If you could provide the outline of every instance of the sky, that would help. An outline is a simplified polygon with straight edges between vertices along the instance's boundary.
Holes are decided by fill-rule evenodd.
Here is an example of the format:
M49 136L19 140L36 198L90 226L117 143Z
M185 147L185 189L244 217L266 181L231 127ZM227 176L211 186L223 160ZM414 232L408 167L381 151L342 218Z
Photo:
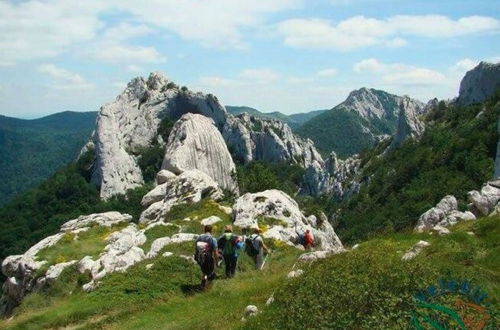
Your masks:
M171 80L192 90L215 94L222 104L251 106L265 112L278 111L288 114L331 108L344 100L351 90L366 87L380 89L399 95L405 94L425 102L432 98L448 99L457 95L460 81L464 74L482 60L500 62L500 1L496 0L191 0L42 0L33 1L0 0L0 114L22 118L34 118L61 111L96 111L105 103L113 101L131 79L137 76L146 76L153 71L161 71Z

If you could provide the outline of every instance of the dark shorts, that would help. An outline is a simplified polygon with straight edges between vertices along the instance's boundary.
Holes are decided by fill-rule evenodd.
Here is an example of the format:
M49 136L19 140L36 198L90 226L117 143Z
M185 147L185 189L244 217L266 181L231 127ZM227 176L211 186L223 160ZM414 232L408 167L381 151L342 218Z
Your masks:
M200 264L201 269L203 274L209 276L213 274L215 269L215 266L213 256L206 256L203 261L204 262Z

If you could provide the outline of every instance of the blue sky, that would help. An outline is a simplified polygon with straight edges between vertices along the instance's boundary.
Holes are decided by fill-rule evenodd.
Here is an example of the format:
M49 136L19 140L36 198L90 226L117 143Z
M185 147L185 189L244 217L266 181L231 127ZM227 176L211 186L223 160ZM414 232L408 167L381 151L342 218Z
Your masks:
M85 111L98 110L103 103L112 101L133 77L161 70L172 80L191 89L215 94L223 104L251 106L263 111L280 111L288 114L332 107L344 100L350 91L364 86L380 89L397 94L406 94L424 101L433 97L448 98L456 96L461 76L481 60L500 62L500 1L468 0L417 1L395 0L185 0L90 0L10 1L0 1L0 113L9 116L32 118L65 110Z

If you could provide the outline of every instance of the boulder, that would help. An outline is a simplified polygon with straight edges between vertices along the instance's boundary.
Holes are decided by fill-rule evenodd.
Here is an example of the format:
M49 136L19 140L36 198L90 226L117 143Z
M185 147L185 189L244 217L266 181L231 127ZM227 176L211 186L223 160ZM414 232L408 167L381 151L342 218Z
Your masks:
M476 216L488 216L494 211L496 206L500 199L500 189L489 183L482 187L481 191L472 191L468 192L468 199L471 204L470 209Z
M166 191L169 184L170 183L167 182L160 184L155 187L145 195L143 197L141 201L141 205L146 208L155 203L163 200L166 194Z
M172 179L168 183L164 183L165 187L165 193L161 201L152 203L141 215L139 219L140 223L149 223L161 221L172 206L179 204L199 202L203 197L209 197L215 200L220 200L223 196L223 192L217 183L205 173L198 170L188 170ZM157 196L157 191L163 189L158 186L152 190L146 196L150 194ZM159 197L155 197L157 200Z
M419 254L420 254L422 250L426 247L431 246L429 245L431 244L426 241L421 240L414 245L403 255L401 260L404 261L408 261L414 258Z
M200 170L216 181L222 189L238 193L238 187L234 175L236 168L225 142L221 134L212 119L198 114L187 113L180 118L175 124L170 134L165 153L162 169L166 169L176 174L180 174L188 170Z
M47 271L45 275L44 279L46 283L50 284L54 283L64 270L69 267L77 263L79 261L75 260L72 260L72 261L60 263L50 266Z
M460 221L467 220L474 220L475 216L470 212L461 212L457 210L458 206L456 198L451 195L447 195L438 204L421 215L415 228L416 231L421 232L432 229L436 226L446 227L454 224ZM439 231L438 227L435 231Z
M173 173L167 170L163 169L158 172L156 176L156 181L157 185L160 185L167 182L170 179L172 179L176 177L177 176Z
M207 218L201 220L201 225L205 226L208 225L212 225L219 222L222 222L222 219L220 217L216 216L211 216Z
M61 226L61 231L64 232L75 231L86 227L90 227L93 225L97 225L106 227L110 227L117 224L124 222L129 222L132 220L132 216L127 214L123 214L115 211L100 213L80 216L77 219L71 220L67 222Z
M432 228L432 231L436 232L437 234L441 236L449 234L450 232L447 228L440 225L437 225Z
M244 313L244 317L249 317L257 315L259 312L257 306L253 305L249 305L245 308Z
M247 193L238 198L233 207L233 213L234 225L243 228L255 228L259 226L259 219L271 218L271 224L263 235L264 237L279 240L291 245L295 245L299 240L299 233L309 229L312 233L314 237L316 246L323 250L343 250L342 244L335 233L332 227L324 215L320 222L314 217L307 217L301 212L297 203L292 198L282 191L276 190L267 190L259 193Z
M304 272L303 270L299 269L298 270L292 271L291 271L287 274L287 278L293 278L301 276Z

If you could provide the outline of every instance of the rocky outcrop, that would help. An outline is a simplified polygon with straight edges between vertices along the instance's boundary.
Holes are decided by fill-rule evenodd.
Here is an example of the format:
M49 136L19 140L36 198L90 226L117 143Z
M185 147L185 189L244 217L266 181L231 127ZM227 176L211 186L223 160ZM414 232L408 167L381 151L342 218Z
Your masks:
M459 95L457 101L459 104L466 105L483 102L493 95L498 88L500 88L500 63L493 64L485 62L482 62L471 70L466 73L460 84Z
M489 182L485 185L484 185L480 191L475 191L475 190L468 192L468 198L469 202L468 206L469 210L477 216L487 216L494 212L500 200L500 180L498 180Z
M264 160L270 162L288 162L301 165L303 167L307 167L317 161L322 162L322 159L311 140L307 140L300 138L293 133L289 126L278 120L266 119L258 118L244 113L235 117L229 116L223 131L224 137L229 148L232 150L234 157L244 162L248 162L254 160Z
M456 198L451 195L447 195L438 204L421 215L415 228L415 230L419 232L431 230L442 232L439 227L447 227L463 220L475 220L476 218L470 211L462 212L458 211L458 204Z
M258 193L248 193L238 198L233 207L233 213L234 225L243 228L253 228L265 226L267 229L263 235L265 237L283 241L291 245L295 245L299 240L299 233L303 232L307 229L311 230L315 239L315 245L322 250L343 250L343 246L330 224L324 215L318 219L314 216L306 217L300 210L297 202L285 193L278 190L268 190Z
M419 138L423 133L425 128L424 124L418 117L422 112L422 108L414 103L413 100L406 96L404 96L400 102L400 106L397 129L392 142L391 145L392 148L400 146L407 138Z
M174 173L179 174L188 170L200 170L216 181L222 189L238 193L238 187L234 176L236 168L222 136L216 127L212 119L201 115L188 113L182 116L175 124L170 134L165 153L162 168Z
M92 177L92 182L100 188L101 197L106 199L116 194L123 194L129 189L142 185L144 180L137 162L142 150L156 143L162 146L167 143L162 136L164 132L159 131L161 121L166 118L176 121L188 113L197 114L210 118L217 129L222 135L225 142L232 155L242 162L257 160L276 162L284 161L298 164L306 168L317 161L322 162L321 157L310 140L305 140L295 136L287 125L277 120L265 120L243 114L236 117L229 114L213 95L192 92L184 88L180 89L160 73L153 72L148 79L139 77L132 80L127 87L114 101L103 106L98 115L96 128L91 142L95 155ZM234 181L230 180L226 173L212 166L209 175L225 189L236 189ZM223 150L219 136L215 137L214 131L210 128L210 133L198 130L197 135L190 134L189 143L195 144L203 139L209 139L217 142L214 149ZM199 170L198 164L193 164L193 154L201 157L201 152L186 155L182 165L179 161L168 168L177 173L178 166L190 169L192 164ZM183 146L180 136L173 139L169 151L174 147ZM225 150L218 160L225 165L230 164ZM185 124L181 130L199 128L199 122L196 127ZM204 157L209 161L217 157L210 152ZM213 148L203 142L203 148ZM186 150L190 147L186 145L182 150Z
M339 159L333 151L324 163L318 162L307 168L302 183L301 192L305 194L315 195L328 194L337 199L341 200L357 192L359 188L359 183L354 180L359 171L361 162L357 155L348 158L344 160Z
M0 301L0 314L8 314L21 302L25 295L35 290L42 289L51 284L57 279L64 269L71 266L77 262L76 260L51 265L44 272L43 269L48 262L44 260L39 260L38 254L45 249L54 246L62 238L67 234L71 234L75 235L96 225L108 227L115 225L122 222L129 222L132 217L127 214L121 214L117 212L106 212L108 213L93 214L85 216L81 216L77 219L71 220L62 225L60 232L44 239L33 246L22 255L15 255L5 258L2 263L2 272L8 278L4 284L4 293Z
M209 197L215 200L220 200L223 196L223 192L217 183L208 175L198 170L188 170L177 176L171 176L162 184L157 186L143 197L142 205L148 208L141 214L139 222L144 223L150 223L162 220L173 205L185 203L194 203L199 201L205 197Z

